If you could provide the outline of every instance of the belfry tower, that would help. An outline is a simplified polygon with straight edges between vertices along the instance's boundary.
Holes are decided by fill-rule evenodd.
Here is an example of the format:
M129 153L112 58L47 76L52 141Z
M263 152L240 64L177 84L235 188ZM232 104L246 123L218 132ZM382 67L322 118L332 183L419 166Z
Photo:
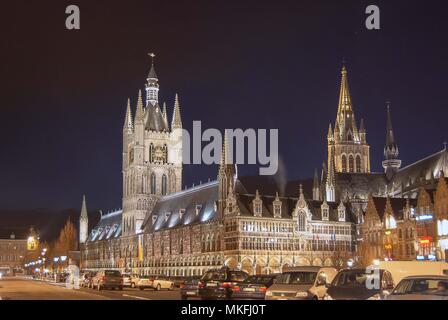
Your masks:
M182 123L179 99L177 93L174 100L173 114L171 125L169 125L166 104L161 108L159 104L159 80L154 67L154 54L150 54L152 61L146 84L146 102L143 101L142 90L139 91L134 119L132 119L131 103L128 99L123 130L123 219L122 223L123 235L130 235L142 232L141 227L146 216L150 212L160 197L180 191L182 184Z

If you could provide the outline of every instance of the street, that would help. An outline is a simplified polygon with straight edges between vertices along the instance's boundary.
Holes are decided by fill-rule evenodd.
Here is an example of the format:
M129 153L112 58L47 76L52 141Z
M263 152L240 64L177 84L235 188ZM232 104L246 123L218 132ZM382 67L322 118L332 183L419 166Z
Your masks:
M147 290L141 291L137 289L126 288L122 291L112 290L107 290L99 291L85 288L81 288L77 290L71 289L67 289L64 284L39 281L29 279L12 277L7 277L0 280L0 300L180 300L179 288L172 291L159 291Z

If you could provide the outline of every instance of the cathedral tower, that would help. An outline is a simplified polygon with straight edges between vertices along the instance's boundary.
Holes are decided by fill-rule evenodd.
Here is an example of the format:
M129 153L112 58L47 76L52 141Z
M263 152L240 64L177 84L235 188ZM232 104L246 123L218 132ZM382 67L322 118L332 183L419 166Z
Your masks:
M141 232L141 226L146 216L153 208L157 200L161 197L181 190L182 182L182 125L179 99L177 94L174 103L172 124L170 129L166 105L162 110L159 104L159 80L155 71L154 62L155 54L150 54L152 61L146 84L146 100L144 104L141 90L138 95L134 121L132 121L131 103L128 101L123 130L123 217L122 226L124 235L131 235Z
M366 133L363 120L361 120L359 131L357 126L348 84L347 69L343 66L341 74L342 75L339 100L336 121L334 125L334 131L332 131L331 125L327 136L328 144L328 167L329 173L332 169L331 162L332 162L336 173L370 173L370 148L366 140Z

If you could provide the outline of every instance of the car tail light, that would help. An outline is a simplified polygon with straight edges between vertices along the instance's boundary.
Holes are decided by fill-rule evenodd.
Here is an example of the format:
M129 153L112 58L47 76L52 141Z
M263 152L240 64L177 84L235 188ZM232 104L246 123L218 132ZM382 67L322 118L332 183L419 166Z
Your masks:
M260 287L259 290L261 292L266 293L267 289L267 287Z
M221 284L221 288L227 288L232 287L232 283L228 282L224 282L222 283Z
M202 289L203 287L204 289L205 285L203 282L199 282L198 285L198 287Z
M237 292L240 291L240 287L238 286L233 286L232 289L233 292Z

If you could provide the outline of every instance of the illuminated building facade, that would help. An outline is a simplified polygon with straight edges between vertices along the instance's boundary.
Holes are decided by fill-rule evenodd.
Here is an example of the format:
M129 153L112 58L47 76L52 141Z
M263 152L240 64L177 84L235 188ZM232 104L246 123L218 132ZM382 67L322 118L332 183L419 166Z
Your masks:
M281 271L285 265L344 265L348 259L386 258L412 260L424 249L419 244L431 239L430 252L436 251L438 257L444 256L448 241L446 200L436 203L428 208L426 202L416 198L424 196L419 190L435 189L437 179L445 181L442 172L448 171L448 153L446 148L435 154L402 168L392 125L390 107L387 108L385 158L382 164L385 172L371 172L370 152L363 120L357 127L353 105L349 90L347 69L343 66L339 102L335 124L330 126L327 136L328 158L319 177L316 172L314 179L300 182L289 182L283 186L275 185L266 177L251 179L237 176L235 167L226 163L226 142L223 147L217 180L186 189L181 191L182 175L182 127L179 100L176 96L171 124L169 126L166 108L161 109L158 103L159 82L153 64L146 83L146 104L139 93L133 122L130 101L127 107L123 132L123 209L101 215L100 221L87 235L80 233L82 269L114 268L135 273L187 276L199 275L209 268L225 265L252 273L271 273ZM438 221L431 224L423 221L422 216L435 212ZM448 199L446 183L436 195L435 199ZM80 221L84 233L89 223L85 218ZM429 193L432 202L435 193Z
M86 239L84 232L88 225L85 200L81 209L80 229L82 269L114 268L140 273L190 276L201 274L209 268L226 265L252 273L267 273L280 272L284 266L301 265L344 265L348 259L353 258L356 247L355 238L355 226L356 218L350 203L319 198L306 197L306 192L300 182L289 183L287 192L268 187L270 181L261 177L253 184L245 179L237 177L235 167L226 163L226 142L223 147L220 164L216 180L181 191L182 175L182 152L181 119L179 101L176 95L171 126L167 122L166 106L161 111L158 103L158 79L152 64L146 86L147 94L145 107L140 93L133 122L130 102L127 107L123 132L123 209L102 215L98 224L94 226ZM311 184L307 190L311 192Z

